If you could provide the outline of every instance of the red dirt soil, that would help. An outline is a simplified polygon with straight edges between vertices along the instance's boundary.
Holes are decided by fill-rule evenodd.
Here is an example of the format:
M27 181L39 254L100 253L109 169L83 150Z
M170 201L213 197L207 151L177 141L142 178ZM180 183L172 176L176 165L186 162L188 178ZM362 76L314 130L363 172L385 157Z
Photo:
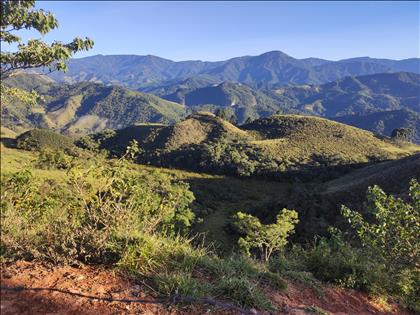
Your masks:
M54 268L37 263L19 261L19 262L1 264L1 283L2 287L53 288L91 296L119 299L143 299L154 300L150 290L141 285L123 278L111 270L98 267L84 266L76 268L67 266ZM116 302L94 300L55 291L21 291L17 292L1 290L1 315L32 314L66 315L73 314L77 315L90 314L150 314L239 314L238 312L219 309L202 305L175 308L175 306ZM386 310L372 300L365 294L359 292L332 287L325 288L323 296L319 297L315 291L300 284L289 282L287 291L283 293L267 289L267 293L279 310L274 313L263 312L258 314L317 314L309 311L308 307L315 306L325 311L326 314L350 314L354 315L373 314L411 314L394 304L389 304Z

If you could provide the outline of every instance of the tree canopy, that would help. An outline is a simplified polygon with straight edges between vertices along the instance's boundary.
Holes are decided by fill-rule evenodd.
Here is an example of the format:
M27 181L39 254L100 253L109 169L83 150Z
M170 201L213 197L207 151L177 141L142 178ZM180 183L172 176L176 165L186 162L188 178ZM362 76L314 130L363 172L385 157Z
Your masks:
M241 212L236 213L235 217L235 224L238 230L243 236L238 239L238 244L245 254L250 255L250 249L256 249L260 251L261 258L267 261L269 260L273 253L280 252L287 243L287 238L294 232L294 228L298 221L298 213L294 210L283 209L276 217L276 221L274 223L265 225L261 223L259 219L249 214Z
M1 12L0 41L2 48L0 55L0 59L1 79L4 80L20 70L36 68L46 68L50 71L67 71L66 61L72 57L74 53L92 48L94 43L91 39L77 37L69 43L63 43L59 41L55 41L49 44L40 39L30 39L26 42L23 42L21 37L17 36L20 30L36 30L42 36L59 26L58 21L52 13L44 10L35 8L35 0L18 1L14 0L1 0ZM2 93L11 94L16 97L21 97L24 101L29 102L34 101L34 97L27 93L14 89L7 88L2 85ZM3 48L9 46L17 45L16 51L8 51Z

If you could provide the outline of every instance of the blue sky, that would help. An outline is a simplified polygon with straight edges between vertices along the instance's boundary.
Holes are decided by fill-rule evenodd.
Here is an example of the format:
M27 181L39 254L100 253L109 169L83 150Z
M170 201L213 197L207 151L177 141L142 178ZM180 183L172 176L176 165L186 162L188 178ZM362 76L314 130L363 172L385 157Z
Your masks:
M84 53L79 53L76 57L100 54L151 54L175 60L199 59L204 60L222 60L237 56L254 55L273 50L280 50L296 58L316 57L334 60L362 56L381 58L401 59L420 56L420 9L419 2L235 2L145 2L115 1L103 2L39 1L36 6L54 12L60 23L60 27L45 36L45 40L50 42L54 39L69 41L76 36L90 36L95 42L94 50ZM32 32L25 32L23 38L34 37Z

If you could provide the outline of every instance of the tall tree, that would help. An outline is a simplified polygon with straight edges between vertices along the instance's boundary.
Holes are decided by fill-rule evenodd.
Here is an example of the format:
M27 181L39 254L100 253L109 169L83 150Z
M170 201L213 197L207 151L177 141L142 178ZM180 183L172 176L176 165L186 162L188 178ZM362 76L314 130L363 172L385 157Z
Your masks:
M54 29L58 27L59 23L52 13L41 9L35 9L35 0L1 0L1 11L0 42L2 49L0 55L0 65L1 79L3 80L11 76L20 70L44 67L52 71L66 71L67 67L65 62L73 56L73 54L79 51L87 50L93 47L93 41L88 38L83 39L78 37L69 43L63 43L55 40L51 45L46 43L41 39L29 39L26 43L17 35L22 29L31 30L36 30L42 36ZM31 95L20 90L7 88L2 83L1 87L2 93L11 94L21 98L25 101L30 101ZM3 49L9 45L17 45L17 51L7 51Z

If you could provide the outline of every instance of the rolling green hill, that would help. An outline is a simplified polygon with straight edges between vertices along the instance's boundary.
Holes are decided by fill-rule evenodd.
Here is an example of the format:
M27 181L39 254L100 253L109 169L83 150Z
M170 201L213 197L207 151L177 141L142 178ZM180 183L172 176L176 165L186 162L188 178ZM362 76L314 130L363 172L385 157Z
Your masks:
M172 123L178 120L185 115L185 109L182 105L162 99L154 95L133 91L117 86L106 86L102 84L87 82L79 83L71 85L54 83L42 76L31 74L15 76L5 84L29 90L34 90L43 96L44 100L39 101L37 106L33 106L22 104L18 101L11 98L6 99L2 105L2 125L13 130L17 128L26 129L37 127L51 128L69 134L83 134L91 132L96 132L109 128L114 129L123 128L136 123L147 122Z
M31 74L15 76L7 84L29 90L35 89L46 99L36 107L25 105L13 100L4 99L2 110L2 125L17 132L36 127L48 127L70 134L83 134L100 131L107 128L118 129L137 123L175 123L190 112L201 111L215 112L221 110L225 111L228 117L234 114L238 123L242 124L247 121L279 113L312 115L325 117L389 136L394 128L409 127L417 130L420 123L418 114L420 110L420 75L409 73L390 73L346 78L322 85L308 85L288 87L278 87L273 90L256 90L246 85L232 82L214 83L213 79L206 78L185 80L180 84L174 83L167 86L149 90L158 96L129 90L118 86L107 86L96 83L86 82L69 85L53 83L48 77ZM420 141L416 135L412 138L416 144Z
M163 90L159 96L165 99L177 102L185 105L193 111L210 111L214 112L220 109L228 110L232 115L234 112L239 123L243 123L248 119L253 119L270 115L284 108L281 103L272 98L262 91L253 89L246 85L230 82L224 82L219 84L214 84L203 87L193 88L178 88L175 93L166 94Z
M144 125L135 126L120 130L108 135L98 134L90 136L95 141L100 140L100 147L109 150L111 154L120 155L131 139L136 139L144 152L138 160L143 163L214 173L244 176L266 176L281 179L290 179L290 176L308 178L315 173L329 177L365 164L402 157L419 151L420 147L406 143L396 144L387 139L381 140L369 132L325 119L316 117L289 115L279 115L254 121L239 128L209 113L197 113L190 116L185 120L172 126Z

